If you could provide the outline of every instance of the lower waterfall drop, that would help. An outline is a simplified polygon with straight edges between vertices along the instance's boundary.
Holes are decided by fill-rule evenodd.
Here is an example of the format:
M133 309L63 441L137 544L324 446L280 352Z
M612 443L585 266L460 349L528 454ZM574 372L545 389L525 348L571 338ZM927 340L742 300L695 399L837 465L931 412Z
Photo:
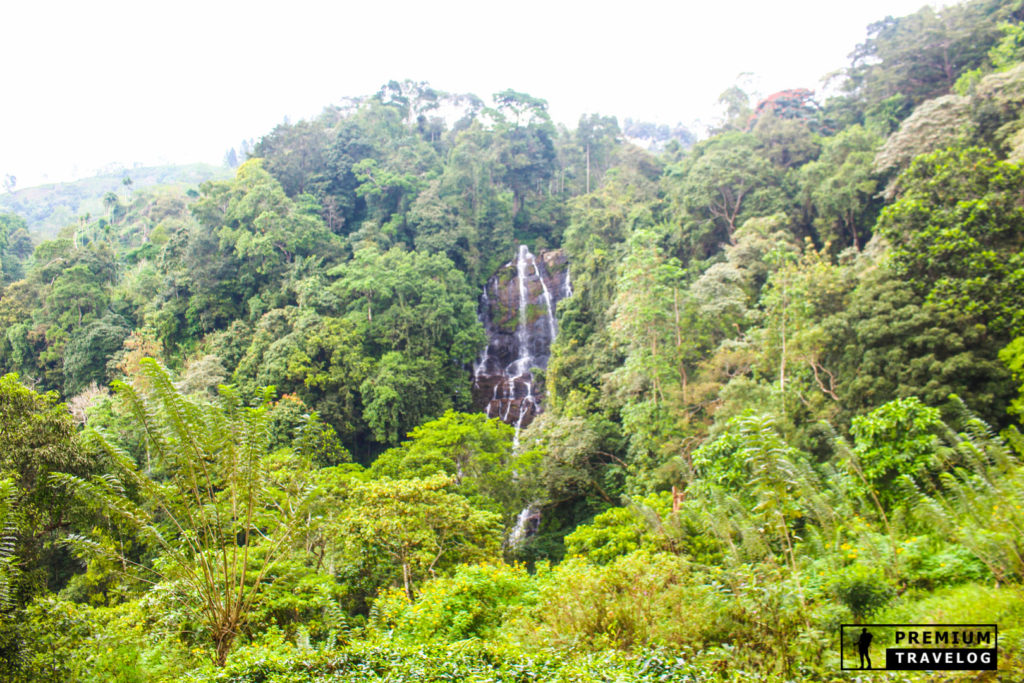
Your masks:
M541 519L541 508L535 504L531 503L522 510L517 517L516 522L509 534L506 543L507 547L514 550L520 548L525 541L536 533L539 527Z

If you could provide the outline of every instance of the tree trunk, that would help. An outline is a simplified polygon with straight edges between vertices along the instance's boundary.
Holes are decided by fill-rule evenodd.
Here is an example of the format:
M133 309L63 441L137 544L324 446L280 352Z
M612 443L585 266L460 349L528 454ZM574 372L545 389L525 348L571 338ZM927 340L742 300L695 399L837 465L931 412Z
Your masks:
M234 631L226 626L222 626L220 631L215 634L214 638L216 649L216 660L217 666L222 667L226 664L226 660L231 648L235 635Z
M856 218L854 213L851 209L848 214L848 221L852 234L854 246L859 251L861 248L860 241L856 224Z
M588 142L586 149L586 191L588 195L590 192L590 146Z
M780 393L782 406L781 405L781 412L784 419L786 414L785 393L786 359L786 310L788 303L787 291L784 281L782 295L781 336L781 348L779 374Z
M409 563L403 562L402 566L404 590L409 600L413 601L414 598L412 588Z

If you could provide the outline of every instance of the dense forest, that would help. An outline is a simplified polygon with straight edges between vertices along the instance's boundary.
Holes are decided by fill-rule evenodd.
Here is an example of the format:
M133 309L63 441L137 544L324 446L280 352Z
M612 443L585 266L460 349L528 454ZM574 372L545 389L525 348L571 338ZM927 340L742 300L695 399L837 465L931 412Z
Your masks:
M797 88L756 100L736 86L722 93L720 122L700 140L685 130L588 114L572 129L553 123L542 98L508 89L485 100L405 80L266 133L225 178L199 184L105 189L101 209L73 217L50 239L14 213L0 214L0 676L10 681L660 680L839 680L841 623L998 623L1002 673L1024 668L1024 329L1024 5L1018 0L973 0L872 24L827 99ZM523 321L548 327L550 349L520 356L515 370L530 380L531 421L507 418L512 402L525 417L523 396L479 400L479 375L498 330L523 343ZM526 290L526 254L551 309L522 298L492 322L489 292Z

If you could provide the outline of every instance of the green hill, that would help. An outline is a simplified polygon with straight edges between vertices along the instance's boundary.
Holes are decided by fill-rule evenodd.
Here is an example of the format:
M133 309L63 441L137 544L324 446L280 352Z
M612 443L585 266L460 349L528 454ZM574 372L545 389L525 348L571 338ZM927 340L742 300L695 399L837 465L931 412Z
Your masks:
M129 189L124 184L124 178L131 178L131 191L146 187L171 185L194 186L207 180L228 178L233 173L230 169L199 163L186 165L170 165L127 169L114 173L105 174L70 182L42 185L23 189L0 196L0 211L16 213L26 220L30 231L37 238L53 238L60 228L76 220L84 214L98 215L104 213L103 196L110 191L123 196Z

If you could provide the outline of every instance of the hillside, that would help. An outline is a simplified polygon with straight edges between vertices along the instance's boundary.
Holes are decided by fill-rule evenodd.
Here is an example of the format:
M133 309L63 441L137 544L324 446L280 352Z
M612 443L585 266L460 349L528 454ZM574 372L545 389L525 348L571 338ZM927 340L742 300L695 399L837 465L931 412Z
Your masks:
M195 186L207 180L230 177L231 169L203 164L192 164L181 166L140 167L70 182L42 185L0 194L0 210L24 217L31 234L44 238L53 238L62 227L77 222L84 215L101 216L107 211L103 199L109 191L124 197L131 191L158 186ZM130 188L124 184L125 177L131 180Z
M592 113L570 128L553 123L545 98L508 89L484 99L405 80L268 132L234 174L207 183L108 195L102 210L33 245L22 218L0 213L0 453L0 677L11 680L270 681L420 680L631 681L853 680L846 669L871 652L878 669L898 642L890 626L901 623L927 639L955 625L998 625L998 672L917 670L908 680L996 680L1024 670L1024 437L1024 9L1018 1L974 0L873 23L829 99L795 87L756 99L735 87L723 93L724 113L704 140ZM973 632L960 655L992 656Z

